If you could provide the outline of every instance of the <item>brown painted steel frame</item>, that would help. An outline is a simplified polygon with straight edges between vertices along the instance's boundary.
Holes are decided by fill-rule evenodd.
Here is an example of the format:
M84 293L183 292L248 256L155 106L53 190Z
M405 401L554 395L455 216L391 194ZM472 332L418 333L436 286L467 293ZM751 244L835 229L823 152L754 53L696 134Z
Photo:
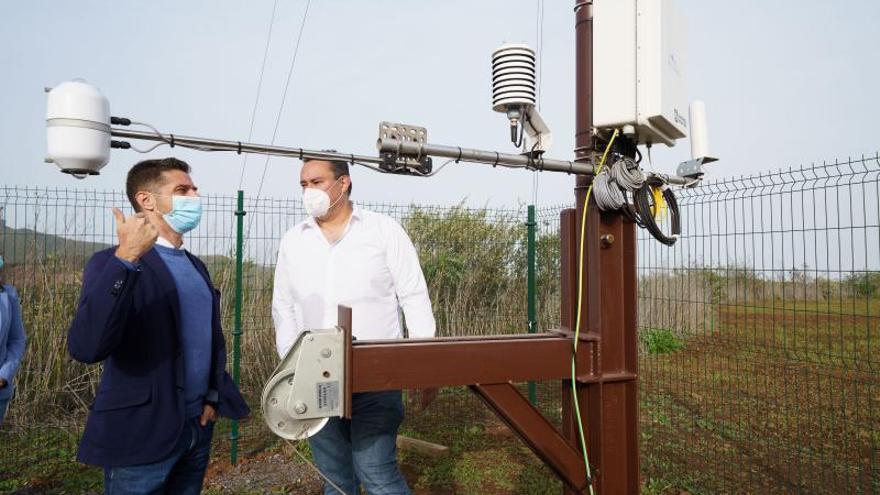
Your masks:
M371 341L355 341L350 347L350 359L347 365L351 378L351 392L361 392L398 389L429 388L447 386L469 386L568 486L580 491L587 487L586 470L581 453L535 409L512 383L533 380L560 380L570 377L571 338L565 330L552 333L499 336ZM599 380L592 372L596 358L596 339L588 336L580 345L577 354L578 380L586 383ZM347 312L341 308L340 317Z

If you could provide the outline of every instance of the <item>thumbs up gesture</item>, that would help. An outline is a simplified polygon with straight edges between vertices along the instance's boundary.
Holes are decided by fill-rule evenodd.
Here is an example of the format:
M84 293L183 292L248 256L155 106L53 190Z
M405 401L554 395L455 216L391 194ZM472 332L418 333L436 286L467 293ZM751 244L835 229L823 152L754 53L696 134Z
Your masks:
M112 211L117 223L117 235L120 242L115 254L120 258L133 263L138 261L140 257L152 248L158 237L158 230L150 222L146 217L144 213L137 213L131 216L126 219L122 212L118 208L113 208Z

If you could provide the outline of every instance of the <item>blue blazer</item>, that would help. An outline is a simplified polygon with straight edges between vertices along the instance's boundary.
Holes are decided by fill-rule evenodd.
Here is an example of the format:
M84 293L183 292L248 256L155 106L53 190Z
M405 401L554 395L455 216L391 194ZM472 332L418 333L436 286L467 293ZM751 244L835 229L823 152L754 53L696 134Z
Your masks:
M0 400L8 400L12 397L14 388L14 377L24 354L26 343L26 338L22 321L19 300L17 293L11 285L4 285L0 295L0 376L7 381L8 385L0 390Z
M86 265L79 306L68 334L68 350L73 358L84 363L104 363L101 381L89 414L77 457L80 462L107 467L136 465L155 462L169 455L177 443L185 422L184 365L179 327L179 298L172 275L154 248L141 258L138 270L133 270L115 257L115 247L95 253ZM220 322L219 292L214 288L204 264L194 255L186 253L213 292L212 343L212 363L209 388L218 392L218 414L235 419L249 415L249 408L225 368L226 350Z

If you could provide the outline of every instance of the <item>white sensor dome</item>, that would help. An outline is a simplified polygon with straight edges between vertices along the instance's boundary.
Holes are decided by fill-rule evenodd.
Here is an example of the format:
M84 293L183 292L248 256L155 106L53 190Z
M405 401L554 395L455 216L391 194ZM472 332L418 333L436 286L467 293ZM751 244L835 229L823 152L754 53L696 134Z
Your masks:
M99 175L99 170L109 162L111 138L109 102L99 89L83 80L79 79L62 83L48 91L46 124L47 128L47 161L54 163L64 172L81 178L87 175Z

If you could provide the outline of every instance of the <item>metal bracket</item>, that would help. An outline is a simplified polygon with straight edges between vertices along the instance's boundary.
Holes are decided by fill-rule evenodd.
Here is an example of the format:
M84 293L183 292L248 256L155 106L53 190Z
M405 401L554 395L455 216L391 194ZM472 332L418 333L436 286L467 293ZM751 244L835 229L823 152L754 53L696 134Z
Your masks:
M383 170L390 173L409 175L427 175L431 173L432 167L432 159L426 155L411 156L402 154L398 151L386 151L381 153L382 162L378 166ZM379 134L378 143L385 139L393 139L403 143L413 143L424 146L427 142L427 128L417 126L383 121L379 126Z
M717 158L709 157L699 157L683 162L677 167L676 174L677 176L691 179L694 181L685 187L693 187L700 181L705 174L704 165L717 161Z
M261 402L264 418L271 431L282 438L297 440L308 438L321 430L331 416L342 417L346 406L345 344L344 329L337 327L331 329L303 332L278 366L264 388Z
M549 150L552 144L552 136L551 131L538 112L534 107L528 107L525 112L525 117L523 120L524 129L530 140L531 144L527 143L526 147L528 151L533 151L539 155Z

